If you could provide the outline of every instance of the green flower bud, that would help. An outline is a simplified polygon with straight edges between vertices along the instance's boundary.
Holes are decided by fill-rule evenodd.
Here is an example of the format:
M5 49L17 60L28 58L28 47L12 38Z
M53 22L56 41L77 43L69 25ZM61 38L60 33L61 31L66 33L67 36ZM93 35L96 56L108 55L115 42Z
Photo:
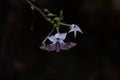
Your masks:
M47 18L48 21L51 22L51 18Z
M49 17L53 17L58 15L52 13L48 13L47 16Z
M59 17L55 17L54 20L56 21L60 21L60 18Z

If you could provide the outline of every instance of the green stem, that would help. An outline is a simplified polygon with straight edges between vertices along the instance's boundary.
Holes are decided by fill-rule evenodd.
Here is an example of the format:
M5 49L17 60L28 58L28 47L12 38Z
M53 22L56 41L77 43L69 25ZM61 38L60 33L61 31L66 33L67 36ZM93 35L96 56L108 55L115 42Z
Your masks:
M37 7L28 0L26 0L27 3L38 11L46 20L50 22L45 14ZM50 32L45 38L42 42L42 46L43 44L44 46L47 39L52 33L53 32L55 27L53 27L53 28Z
M60 25L65 26L71 26L71 24L62 23L61 21Z
M59 33L59 27L56 27L57 33Z
M44 18L48 21L48 20L45 14L37 7L28 0L26 0L26 2L37 10Z

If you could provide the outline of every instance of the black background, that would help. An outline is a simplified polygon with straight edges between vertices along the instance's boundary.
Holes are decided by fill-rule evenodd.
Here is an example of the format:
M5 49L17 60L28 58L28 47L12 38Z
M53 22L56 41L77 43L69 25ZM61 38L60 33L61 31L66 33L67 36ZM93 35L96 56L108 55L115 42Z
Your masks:
M120 80L120 66L119 60L120 46L120 40L119 36L120 32L120 1L118 0L70 0L72 1L66 0L36 0L35 4L42 9L47 8L52 12L58 14L61 9L64 11L64 18L66 23L73 23L79 25L82 30L84 34L77 33L77 38L73 41L78 43L76 47L73 48L68 51L62 51L58 53L54 52L49 52L39 49L40 44L41 46L41 41L45 38L52 28L49 23L45 21L41 14L39 14L35 9L34 18L29 5L23 0L1 0L0 3L0 43L1 41L0 48L0 80ZM30 30L33 24L33 30ZM67 38L71 40L73 38ZM34 19L34 24L32 20L33 20Z

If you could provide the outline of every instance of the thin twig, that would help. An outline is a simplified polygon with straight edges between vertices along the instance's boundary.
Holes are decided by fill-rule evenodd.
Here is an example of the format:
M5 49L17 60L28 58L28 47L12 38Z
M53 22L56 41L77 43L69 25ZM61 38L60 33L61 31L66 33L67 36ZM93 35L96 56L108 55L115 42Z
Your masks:
M26 0L26 2L37 10L44 18L48 21L48 20L45 14L37 7L28 0Z
M71 26L71 24L68 24L61 22L60 25L65 26Z
M48 37L51 35L55 28L53 27L49 34L48 33L47 37L44 37L46 38L42 41L42 45L45 45L45 43Z

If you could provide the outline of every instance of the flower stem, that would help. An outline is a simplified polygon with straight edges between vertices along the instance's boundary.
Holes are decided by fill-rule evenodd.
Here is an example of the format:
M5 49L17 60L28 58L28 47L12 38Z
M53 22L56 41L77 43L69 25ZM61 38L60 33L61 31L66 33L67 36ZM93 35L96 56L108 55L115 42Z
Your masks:
M61 21L60 25L67 26L71 26L71 24L62 23Z
M33 4L28 0L26 0L26 2L38 11L48 22L48 19L46 15L40 10L42 9L40 9Z
M47 17L41 10L42 9L40 9L33 4L28 0L25 1L29 4L29 5L37 10L47 21L49 21ZM42 46L43 44L44 46L47 39L51 34L54 30L55 28L54 26L53 28L50 32L45 38L42 42Z
M45 43L48 37L51 35L55 28L53 27L49 34L48 34L42 42L42 45L45 45Z
M56 27L57 33L59 33L59 27Z

